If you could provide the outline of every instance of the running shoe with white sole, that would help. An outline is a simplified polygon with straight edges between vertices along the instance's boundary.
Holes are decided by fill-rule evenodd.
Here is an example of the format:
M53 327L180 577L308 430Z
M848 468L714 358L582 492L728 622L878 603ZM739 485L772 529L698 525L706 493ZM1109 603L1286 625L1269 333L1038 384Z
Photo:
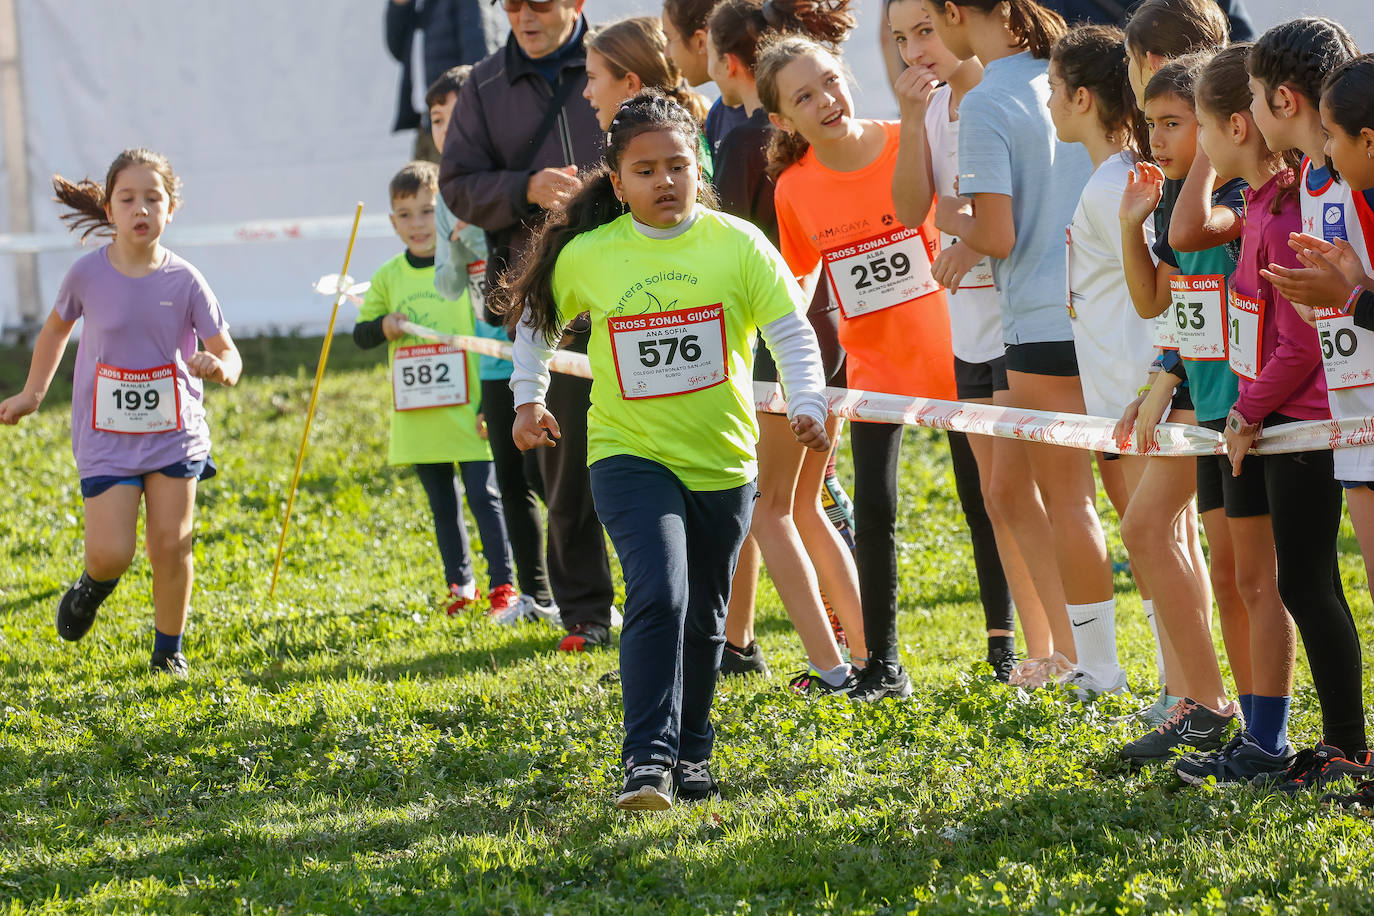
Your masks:
M1125 672L1118 667L1113 675L1104 679L1081 669L1076 669L1059 682L1081 702L1087 702L1103 695L1125 693L1129 690Z
M701 761L690 761L680 760L673 770L673 780L677 800L694 802L720 796L720 790L709 769L709 759Z
M1344 778L1350 778L1357 783L1374 777L1374 762L1368 749L1348 757L1336 747L1320 742L1315 747L1301 751L1287 770L1281 773L1265 774L1255 779L1254 783L1257 787L1271 789L1288 794L1295 794L1304 790L1327 787Z
M871 657L865 669L858 675L857 682L846 694L849 698L861 702L873 702L887 697L904 698L912 695L913 689L908 676L899 662L875 657Z
M672 767L662 761L652 760L642 764L628 766L624 786L616 802L618 809L634 811L658 811L672 808L674 783Z
M1183 781L1193 785L1201 785L1211 776L1219 783L1248 783L1261 775L1287 771L1296 756L1292 745L1286 745L1275 754L1264 749L1246 732L1241 732L1217 752L1202 754L1187 754L1179 758L1175 765L1175 771Z
M1235 704L1229 703L1219 711L1214 711L1186 697L1173 706L1169 718L1156 728L1123 746L1118 752L1120 757L1134 763L1142 763L1169 758L1179 748L1192 747L1202 752L1219 750L1223 745L1226 733L1237 719Z
M489 608L486 614L490 617L496 617L507 612L519 602L520 595L512 584L504 583L493 588L487 596Z
M544 622L556 627L562 627L561 612L556 604L540 605L531 595L521 595L515 603L502 613L490 615L494 623L503 626L512 626L525 622Z
M448 602L446 606L446 612L449 616L453 616L472 607L480 600L482 596L474 581L464 584L450 584Z

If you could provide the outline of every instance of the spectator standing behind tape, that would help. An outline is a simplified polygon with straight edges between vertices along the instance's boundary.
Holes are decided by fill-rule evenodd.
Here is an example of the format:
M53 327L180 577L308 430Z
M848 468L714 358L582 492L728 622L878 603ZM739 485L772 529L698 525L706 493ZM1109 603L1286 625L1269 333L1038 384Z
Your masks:
M442 197L456 217L485 229L488 243L488 299L503 302L505 265L517 262L530 243L532 229L547 211L562 209L582 185L576 171L601 163L605 140L592 108L581 94L586 85L584 0L503 0L512 32L504 48L476 64L458 95L444 145L440 179ZM562 420L562 437L557 448L538 450L548 509L548 572L567 633L558 648L575 651L608 643L613 591L604 535L593 506L586 460L586 420L590 405L590 381L556 374L547 395L547 408ZM588 323L576 322L563 341L571 351L586 352ZM496 428L488 415L490 436L511 436L510 427Z
M439 162L440 155L431 138L422 93L441 75L454 66L476 63L500 47L501 22L495 10L480 0L389 0L385 14L385 36L388 49L402 68L393 132L416 130L413 158ZM421 39L422 81L417 82L414 72L415 40L418 34Z

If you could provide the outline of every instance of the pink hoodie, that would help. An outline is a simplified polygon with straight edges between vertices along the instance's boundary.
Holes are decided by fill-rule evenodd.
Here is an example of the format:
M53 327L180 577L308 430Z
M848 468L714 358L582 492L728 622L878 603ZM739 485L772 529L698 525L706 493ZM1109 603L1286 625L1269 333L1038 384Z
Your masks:
M1259 188L1246 191L1247 207L1240 254L1230 287L1240 294L1262 299L1265 303L1260 346L1259 373L1253 381L1241 378L1235 408L1248 423L1260 422L1275 412L1297 420L1329 419L1330 415L1317 330L1303 321L1289 301L1260 276L1259 269L1272 263L1295 268L1302 266L1288 244L1289 233L1301 231L1301 209L1297 197L1282 202L1280 214L1271 213L1272 204L1284 185L1294 180L1292 171L1283 171Z

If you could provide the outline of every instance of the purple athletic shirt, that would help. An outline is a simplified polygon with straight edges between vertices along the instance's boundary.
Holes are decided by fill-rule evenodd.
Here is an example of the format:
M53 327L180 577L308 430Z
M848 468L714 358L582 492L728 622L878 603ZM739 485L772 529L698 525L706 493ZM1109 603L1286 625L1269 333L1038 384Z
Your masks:
M205 459L211 446L203 402L203 382L189 375L185 360L197 350L197 341L215 337L229 328L213 293L196 267L168 250L161 266L146 277L129 278L111 266L105 246L80 258L68 272L59 291L55 311L66 321L84 318L76 360L72 404L72 446L80 477L143 475L178 462ZM134 372L174 364L181 429L137 435L93 428L93 403L98 363Z

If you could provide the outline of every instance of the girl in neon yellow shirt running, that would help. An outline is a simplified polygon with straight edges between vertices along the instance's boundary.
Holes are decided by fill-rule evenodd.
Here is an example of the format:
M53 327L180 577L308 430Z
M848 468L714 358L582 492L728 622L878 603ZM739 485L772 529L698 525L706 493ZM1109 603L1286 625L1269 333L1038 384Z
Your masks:
M699 800L719 793L709 768L714 736L709 715L723 646L729 583L752 514L758 433L751 384L755 333L760 330L780 367L793 433L808 448L828 450L824 385L816 337L805 317L806 300L778 253L752 224L709 209L710 191L700 180L696 123L686 109L656 93L644 93L621 105L607 132L606 167L587 177L578 196L543 228L521 273L511 285L510 302L524 306L514 318L516 329L512 386L518 411L512 435L521 449L556 446L559 424L543 405L553 344L573 317L589 311L592 327L588 351L593 377L588 427L588 457L594 504L620 559L627 589L620 661L626 733L622 752L627 776L616 805L628 810L663 810L679 800Z

